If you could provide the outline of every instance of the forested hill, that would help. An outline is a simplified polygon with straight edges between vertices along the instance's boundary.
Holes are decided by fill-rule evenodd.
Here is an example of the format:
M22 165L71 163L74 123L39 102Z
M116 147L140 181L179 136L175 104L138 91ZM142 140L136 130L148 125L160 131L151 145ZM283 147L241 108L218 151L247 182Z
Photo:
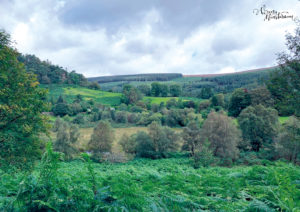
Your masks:
M76 73L75 71L69 72L65 69L64 68L57 65L53 65L50 61L42 61L37 57L34 55L25 55L21 54L17 57L19 61L25 64L25 67L28 72L31 72L37 75L38 81L42 84L72 84L76 85L87 86L88 82L86 78L81 74Z
M176 78L182 78L182 74L178 73L155 73L151 74L144 74L126 75L106 76L98 77L88 78L89 81L93 82L95 81L99 83L104 83L113 82L126 81L130 82L131 81L169 81Z

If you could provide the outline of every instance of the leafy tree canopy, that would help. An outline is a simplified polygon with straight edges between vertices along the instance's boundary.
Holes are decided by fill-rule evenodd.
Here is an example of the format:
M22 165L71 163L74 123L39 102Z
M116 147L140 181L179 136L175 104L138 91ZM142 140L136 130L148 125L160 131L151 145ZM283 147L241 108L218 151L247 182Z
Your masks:
M35 158L40 157L40 144L38 136L41 133L47 131L46 119L41 113L49 109L46 100L47 91L43 89L39 88L36 76L34 74L26 72L24 65L17 60L18 52L11 46L10 37L5 31L0 31L0 150L0 168L6 164L11 165L15 165L21 168L24 167L25 162L33 162Z

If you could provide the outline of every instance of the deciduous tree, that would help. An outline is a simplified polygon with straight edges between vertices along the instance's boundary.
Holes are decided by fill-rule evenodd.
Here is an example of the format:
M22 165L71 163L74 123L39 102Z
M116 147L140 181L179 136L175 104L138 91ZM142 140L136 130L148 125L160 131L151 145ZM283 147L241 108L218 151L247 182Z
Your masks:
M111 152L114 139L114 132L109 122L101 121L100 121L98 125L94 128L93 135L92 133L91 139L88 144L88 150L91 151L94 156L99 159L100 154L104 152Z
M239 89L235 89L230 100L229 109L228 109L230 117L231 116L237 117L240 113L240 112L251 104L251 99L250 95L247 90L242 88L237 88Z
M295 163L298 162L300 153L300 120L293 116L289 118L289 119L283 126L278 136L276 144L276 149L280 156L285 158L290 161Z
M237 128L233 122L233 120L223 113L211 112L208 116L203 125L201 129L201 139L205 141L207 139L210 143L210 148L213 152L214 156L216 156L226 160L236 159L238 155L238 150L237 146L240 141L240 132Z
M42 112L48 111L49 109L46 99L47 90L39 88L36 76L25 71L24 65L17 60L18 52L12 47L9 35L5 31L0 31L0 150L0 167L7 165L14 165L23 168L27 164L33 164L34 160L40 157L41 153L41 148L39 134L47 131L46 117L42 115Z
M243 110L239 116L238 119L239 124L242 131L243 137L244 142L249 142L253 151L259 151L262 146L272 142L277 133L278 127L278 119L277 110L270 108L266 108L260 104L255 106L250 106Z

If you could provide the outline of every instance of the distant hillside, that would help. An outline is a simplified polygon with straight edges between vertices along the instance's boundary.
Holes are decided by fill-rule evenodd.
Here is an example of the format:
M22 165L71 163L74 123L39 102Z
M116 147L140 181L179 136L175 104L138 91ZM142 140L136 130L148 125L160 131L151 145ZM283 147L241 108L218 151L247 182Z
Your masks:
M157 73L153 74L144 74L126 75L106 76L89 78L87 79L91 82L106 83L112 82L127 81L129 82L134 81L140 81L138 82L145 81L168 81L177 78L182 78L182 74L174 73Z
M151 83L158 81L162 81L165 85L177 84L181 85L182 89L182 95L192 97L199 97L200 92L204 88L211 88L215 92L229 93L238 88L243 87L247 89L252 89L264 85L267 80L268 80L270 73L278 67L276 66L274 67L265 68L243 71L234 73L218 74L185 75L179 74L147 74L129 75L125 75L102 77L89 78L88 81L98 82L100 85L102 90L108 91L121 92L124 84L130 84L137 87L143 85L151 86Z
M249 70L237 72L231 73L212 74L207 74L191 75L183 75L183 77L204 77L202 78L211 77L216 77L220 76L235 75L240 74L251 73L258 72L271 71L279 67L277 66L272 66L274 67L262 68Z
M258 69L243 71L234 73L220 74L191 75L185 76L182 78L187 80L185 81L192 81L192 83L184 83L184 93L193 96L197 95L201 89L207 87L212 89L216 92L229 93L233 91L234 89L243 87L250 90L260 86L263 86L269 78L271 72L277 69L279 67L273 67Z
M86 78L81 74L76 73L75 71L69 72L65 69L57 65L53 65L50 61L43 61L34 55L25 55L21 54L18 56L18 60L24 64L27 71L36 74L39 82L42 84L71 84L76 85L87 86L88 82Z

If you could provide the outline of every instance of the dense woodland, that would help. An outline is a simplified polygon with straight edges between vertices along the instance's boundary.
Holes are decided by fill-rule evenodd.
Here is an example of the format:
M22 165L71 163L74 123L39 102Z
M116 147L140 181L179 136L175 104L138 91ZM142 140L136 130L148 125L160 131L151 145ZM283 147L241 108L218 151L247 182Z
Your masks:
M48 62L44 62L31 55L22 56L13 47L9 36L5 31L0 31L0 148L5 151L0 151L0 211L220 211L300 211L300 108L300 65L299 61L300 29L297 29L295 35L286 35L288 52L280 54L278 70L205 78L186 79L180 75L170 74L160 75L126 76L97 78L104 84L89 83L82 75L67 71ZM117 83L122 86L120 92L107 92L100 90L107 83ZM129 132L119 136L121 128ZM133 127L135 132L128 134Z

